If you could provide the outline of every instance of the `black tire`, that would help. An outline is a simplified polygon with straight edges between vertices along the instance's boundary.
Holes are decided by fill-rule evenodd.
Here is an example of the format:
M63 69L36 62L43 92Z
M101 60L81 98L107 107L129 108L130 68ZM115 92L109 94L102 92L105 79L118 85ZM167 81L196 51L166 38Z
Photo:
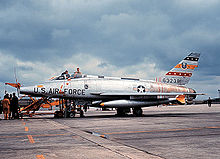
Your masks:
M80 117L84 117L84 114L83 110L80 110Z
M63 114L64 116L63 112L60 112L56 115L58 115L58 118L63 118Z
M56 111L54 115L55 118L63 118L64 115L62 111Z
M117 108L117 114L115 115L120 116L125 116L126 113L125 112L123 108Z
M76 117L75 116L75 112L71 112L70 114L69 112L69 117L72 118Z
M143 115L143 110L140 108L134 108L133 111L133 115L138 116L139 116L139 117Z

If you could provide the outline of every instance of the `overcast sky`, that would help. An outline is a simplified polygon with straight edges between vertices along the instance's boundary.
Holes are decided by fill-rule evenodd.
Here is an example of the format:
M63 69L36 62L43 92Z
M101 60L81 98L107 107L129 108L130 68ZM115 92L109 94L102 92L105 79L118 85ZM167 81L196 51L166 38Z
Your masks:
M217 97L217 89L220 89L220 1L216 0L169 0L165 1L159 0L61 0L1 0L0 6L0 96L3 96L5 89L9 91L15 90L3 85L6 82L14 82L14 68L16 68L18 81L24 85L30 85L42 82L54 75L58 75L63 71L67 69L72 73L78 66L84 74L98 74L110 76L121 76L134 77L146 79L154 79L174 67L177 63L191 52L197 52L201 53L200 63L191 80L189 86L200 92L208 93L208 96Z

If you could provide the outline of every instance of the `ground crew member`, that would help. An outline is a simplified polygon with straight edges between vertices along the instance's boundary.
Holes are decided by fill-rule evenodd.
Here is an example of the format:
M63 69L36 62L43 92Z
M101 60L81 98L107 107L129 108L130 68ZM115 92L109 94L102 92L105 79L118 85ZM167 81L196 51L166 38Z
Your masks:
M10 107L10 102L8 98L10 97L7 95L5 95L3 101L2 99L3 111L4 115L4 119L7 120L9 119Z
M207 101L209 107L211 107L212 101L210 97L209 98Z
M12 94L10 94L9 97L10 104L10 108L9 119L13 118L12 117L12 109L11 104L12 98Z
M19 109L18 103L18 99L15 94L16 93L13 93L13 97L12 98L10 108L11 106L12 114L12 118L14 119L18 119L19 115L18 117L18 107Z
M3 108L1 103L2 99L0 102L0 114L2 114Z

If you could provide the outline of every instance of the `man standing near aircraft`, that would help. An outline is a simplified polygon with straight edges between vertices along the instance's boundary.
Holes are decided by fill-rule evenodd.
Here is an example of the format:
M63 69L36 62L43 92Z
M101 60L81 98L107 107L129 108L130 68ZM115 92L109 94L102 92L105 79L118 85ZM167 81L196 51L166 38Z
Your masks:
M12 118L14 119L18 118L18 107L19 109L18 104L18 99L15 94L14 92L13 95L11 102Z
M11 104L12 98L12 94L10 94L9 97L10 104L10 108L9 119L12 119L12 109Z
M211 107L212 101L210 97L209 98L207 101L209 107Z
M2 104L1 101L3 100L0 100L0 114L2 114L3 108L2 109ZM0 96L0 98L1 98L1 97Z
M9 119L10 107L10 102L8 94L7 93L4 97L4 99L2 101L3 111L4 115L4 119L7 120Z

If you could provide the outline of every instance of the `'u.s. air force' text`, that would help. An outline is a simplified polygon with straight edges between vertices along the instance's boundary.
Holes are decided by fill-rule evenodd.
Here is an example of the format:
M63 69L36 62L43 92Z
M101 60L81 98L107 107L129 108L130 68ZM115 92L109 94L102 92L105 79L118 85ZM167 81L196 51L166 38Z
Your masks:
M44 88L34 88L34 93L50 94L61 94L61 92L65 94L80 95L85 95L85 89L62 89L62 90L58 88L50 88L47 90Z

